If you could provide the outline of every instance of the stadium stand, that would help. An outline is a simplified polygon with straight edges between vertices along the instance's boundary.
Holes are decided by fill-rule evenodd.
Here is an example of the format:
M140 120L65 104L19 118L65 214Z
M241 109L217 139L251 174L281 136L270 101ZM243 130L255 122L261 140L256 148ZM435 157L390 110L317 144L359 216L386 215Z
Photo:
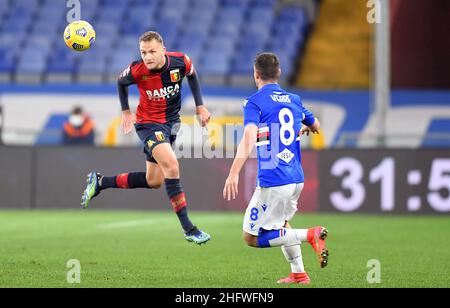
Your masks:
M366 89L370 87L373 68L373 40L374 34L373 27L366 20L367 9L364 5L360 5L360 0L350 0L346 1L324 1L316 21L314 31L306 48L304 56L300 59L302 71L307 71L309 74L301 74L297 76L296 86L306 89L327 89L331 88L348 89Z
M291 77L295 70L295 65L303 47L306 35L311 22L311 9L317 6L317 0L284 1L270 0L88 0L81 0L81 19L88 21L94 26L97 36L96 42L90 50L83 53L76 53L65 47L62 34L67 23L65 14L68 10L64 1L48 0L1 0L0 5L0 82L33 83L99 83L112 82L118 73L138 55L137 42L139 35L148 30L156 30L163 35L167 49L183 51L192 58L204 82L211 84L226 85L247 85L251 83L252 61L257 52L266 51L278 52L286 80Z

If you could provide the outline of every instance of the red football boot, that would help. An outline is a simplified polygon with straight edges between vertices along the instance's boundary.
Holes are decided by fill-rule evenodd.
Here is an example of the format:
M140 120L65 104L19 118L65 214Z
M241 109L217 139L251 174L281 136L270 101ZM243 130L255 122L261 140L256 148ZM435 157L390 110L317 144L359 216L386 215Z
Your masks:
M328 230L326 228L322 227L316 227L308 229L307 238L308 241L312 246L318 257L320 265L323 269L328 263L328 259L329 253L325 245L325 240L328 234Z
M301 284L309 284L311 281L309 277L306 272L304 273L291 273L288 277L284 278L281 279L276 282L279 284L292 284L296 283Z

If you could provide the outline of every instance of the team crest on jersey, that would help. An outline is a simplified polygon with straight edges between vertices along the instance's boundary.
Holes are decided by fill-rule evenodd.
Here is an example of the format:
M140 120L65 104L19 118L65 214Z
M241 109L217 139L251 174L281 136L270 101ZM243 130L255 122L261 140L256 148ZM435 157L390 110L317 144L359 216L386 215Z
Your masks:
M141 78L142 81L148 80L150 77L149 75L143 75Z
M165 138L164 134L160 131L156 132L155 133L155 134L157 141L161 141L160 142L165 140Z
M174 83L180 81L181 78L180 71L179 69L174 69L176 70L171 70L170 73L170 77L172 82Z

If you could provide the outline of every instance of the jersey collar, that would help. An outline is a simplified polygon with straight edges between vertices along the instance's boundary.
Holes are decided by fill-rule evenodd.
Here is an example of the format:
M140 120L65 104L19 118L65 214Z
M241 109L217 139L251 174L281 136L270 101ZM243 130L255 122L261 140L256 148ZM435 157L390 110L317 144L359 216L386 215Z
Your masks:
M274 84L267 84L262 87L259 91L259 92L261 91L268 90L272 90L281 89L280 85L276 83L272 83Z

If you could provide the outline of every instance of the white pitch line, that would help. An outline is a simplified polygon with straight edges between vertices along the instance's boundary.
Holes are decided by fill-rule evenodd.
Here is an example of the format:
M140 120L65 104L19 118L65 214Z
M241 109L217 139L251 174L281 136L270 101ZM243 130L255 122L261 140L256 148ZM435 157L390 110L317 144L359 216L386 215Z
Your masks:
M139 220L123 221L110 223L98 224L96 227L99 229L105 229L103 230L126 228L137 227L145 225L151 225L175 221L174 219L166 218L161 218L157 219L153 218L151 219L143 219ZM197 221L207 222L209 224L214 223L212 224L225 223L232 222L236 220L236 218L232 216L222 216L204 217L199 216L201 217L193 218Z
M147 225L157 224L162 222L166 222L169 220L165 219L145 219L143 220L138 220L126 221L110 223L102 224L97 225L97 228L102 229L110 229L127 228L140 226Z

